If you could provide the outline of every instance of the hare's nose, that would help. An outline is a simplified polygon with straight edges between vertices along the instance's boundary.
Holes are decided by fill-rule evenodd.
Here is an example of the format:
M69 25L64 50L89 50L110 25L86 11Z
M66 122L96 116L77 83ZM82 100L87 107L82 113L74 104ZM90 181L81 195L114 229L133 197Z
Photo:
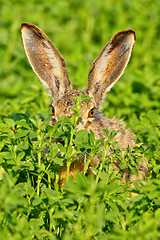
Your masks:
M84 122L82 118L80 116L77 121L77 125L80 124L84 125Z

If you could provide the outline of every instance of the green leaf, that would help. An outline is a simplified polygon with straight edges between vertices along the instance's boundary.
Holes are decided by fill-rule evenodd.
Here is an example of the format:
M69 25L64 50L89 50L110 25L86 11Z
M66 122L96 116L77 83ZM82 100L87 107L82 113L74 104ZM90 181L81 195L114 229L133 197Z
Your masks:
M133 173L137 176L138 176L138 171L136 167L129 164L129 167Z
M91 130L90 129L89 140L90 144L93 145L95 141L95 136L93 131Z
M6 159L10 159L14 158L14 153L12 152L0 152L0 157L1 155L4 159L8 160Z
M15 137L15 139L18 139L26 136L29 132L29 130L25 130L19 129L16 134Z
M28 221L30 222L32 226L37 227L39 227L43 225L44 223L42 219L39 219L33 218Z
M36 139L37 135L32 129L29 133L29 138L32 142L33 139Z
M25 156L25 152L23 151L19 153L17 157L17 160L18 162L22 160L21 159Z
M5 142L5 141L1 141L0 144L0 152L6 143Z
M15 123L13 119L5 119L5 121L9 127L13 129L15 127Z
M32 200L32 205L35 206L39 205L41 203L41 199L37 197L34 197L33 202Z
M21 143L17 145L18 150L24 150L28 149L29 145L28 142L25 141L21 142Z
M30 126L27 124L25 120L21 120L20 122L19 120L17 127L20 126L22 127L30 130Z
M58 153L59 149L58 150L58 145L56 144L52 144L49 149L51 154L52 159L55 158Z
M89 134L87 130L80 130L76 135L74 141L75 146L79 147L80 148L87 148L89 144Z

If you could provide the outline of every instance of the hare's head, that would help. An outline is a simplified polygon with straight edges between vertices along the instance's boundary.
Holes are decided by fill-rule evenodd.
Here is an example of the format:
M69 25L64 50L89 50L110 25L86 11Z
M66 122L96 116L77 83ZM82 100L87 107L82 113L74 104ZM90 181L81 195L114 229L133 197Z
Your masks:
M92 64L92 66L89 72L88 81L88 86L83 90L73 90L71 87L71 83L69 79L65 61L56 48L44 33L36 26L28 23L23 23L21 28L22 38L25 50L30 63L33 69L38 76L45 87L49 89L50 94L53 98L52 109L53 119L57 121L62 115L72 116L74 113L71 107L76 104L74 97L78 95L82 92L90 96L92 100L88 100L83 103L81 109L81 116L79 121L83 126L84 129L88 121L92 121L95 109L99 109L101 105L101 102L104 98L106 94L112 87L122 74L130 58L135 41L135 33L131 30L125 30L118 33L107 43L99 55Z

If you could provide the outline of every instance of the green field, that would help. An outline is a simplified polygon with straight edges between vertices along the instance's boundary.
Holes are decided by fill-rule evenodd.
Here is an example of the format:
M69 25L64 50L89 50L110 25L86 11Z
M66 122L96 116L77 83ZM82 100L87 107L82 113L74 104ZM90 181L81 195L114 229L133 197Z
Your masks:
M0 240L61 239L86 240L119 239L150 239L160 239L160 0L103 0L41 0L31 0L25 1L19 0L0 0L0 154ZM81 133L76 133L74 120L62 119L57 126L57 131L48 126L51 111L50 106L52 100L31 68L29 64L22 45L20 30L22 22L28 22L36 25L45 32L66 60L69 74L73 87L82 89L87 86L88 73L93 60L97 57L103 47L115 33L125 29L133 29L136 34L136 41L130 61L123 75L110 92L103 104L102 112L108 117L116 116L117 119L124 119L128 126L136 136L136 144L133 152L144 154L148 161L149 175L146 181L135 182L135 190L131 189L130 185L120 186L120 173L115 171L110 163L118 156L122 164L122 169L129 165L131 170L136 172L136 165L133 154L129 148L124 157L114 142L114 156L107 157L108 165L104 164L105 153L112 141L112 133L108 133L110 141L94 142L94 135L84 132L83 144L78 141L82 138ZM76 179L68 179L66 186L58 192L58 175L60 167L67 158L67 162L75 157L69 142L72 136L78 149L95 154L98 148L102 158L100 165L93 170L93 176L89 177L85 172L77 175ZM52 136L63 137L67 147L51 143ZM131 195L132 191L138 193L135 197ZM48 153L43 154L47 144ZM60 151L60 155L56 154Z

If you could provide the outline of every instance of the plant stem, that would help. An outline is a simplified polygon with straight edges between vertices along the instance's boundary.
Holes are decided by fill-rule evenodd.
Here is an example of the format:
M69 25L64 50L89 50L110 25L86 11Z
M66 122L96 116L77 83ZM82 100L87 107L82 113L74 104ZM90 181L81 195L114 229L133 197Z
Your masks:
M106 161L107 154L108 152L108 148L109 150L108 146L106 146L103 156L103 158L101 159L103 159L100 165L98 173L96 177L96 183L98 183L99 178L102 171L102 169Z
M40 186L41 178L39 174L38 176L37 189L37 194L39 197L40 190ZM41 162L41 152L38 152L38 165L40 168Z
M67 182L69 178L69 174L71 162L70 160L71 159L67 160Z

